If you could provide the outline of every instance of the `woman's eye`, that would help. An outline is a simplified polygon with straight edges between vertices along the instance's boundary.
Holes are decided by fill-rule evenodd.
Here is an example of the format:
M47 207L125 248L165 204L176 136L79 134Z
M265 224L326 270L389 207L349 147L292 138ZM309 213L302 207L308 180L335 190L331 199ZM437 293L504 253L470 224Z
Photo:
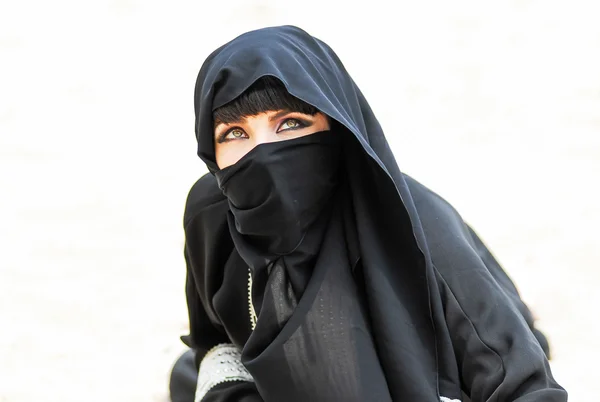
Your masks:
M242 138L244 137L244 133L242 130L238 129L234 129L230 131L229 131L226 136L226 139L237 139Z
M295 119L286 119L281 126L281 129L285 130L286 129L293 129L302 127L303 125L299 120Z

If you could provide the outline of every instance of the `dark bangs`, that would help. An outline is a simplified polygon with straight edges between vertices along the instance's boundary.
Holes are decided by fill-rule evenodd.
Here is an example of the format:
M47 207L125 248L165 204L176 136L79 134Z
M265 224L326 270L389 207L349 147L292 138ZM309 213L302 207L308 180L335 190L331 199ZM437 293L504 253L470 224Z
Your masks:
M320 110L291 95L280 80L271 76L265 76L256 81L244 92L234 100L216 109L213 113L213 120L215 125L222 123L228 124L240 121L244 116L252 116L269 111L286 110L312 115L316 114Z

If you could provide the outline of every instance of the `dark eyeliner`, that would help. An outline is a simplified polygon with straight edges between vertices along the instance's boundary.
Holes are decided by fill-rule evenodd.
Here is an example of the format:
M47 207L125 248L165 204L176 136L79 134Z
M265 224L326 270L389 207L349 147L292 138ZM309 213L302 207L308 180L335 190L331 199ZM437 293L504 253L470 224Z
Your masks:
M295 117L290 117L285 119L284 119L282 123L280 125L277 132L290 131L304 128L309 127L312 123L303 119ZM282 129L280 128L289 120L294 120L298 122L299 123L298 127Z
M223 143L227 142L232 141L232 139L228 139L226 138L229 133L236 129L243 131L240 127L232 127L217 136L217 143Z

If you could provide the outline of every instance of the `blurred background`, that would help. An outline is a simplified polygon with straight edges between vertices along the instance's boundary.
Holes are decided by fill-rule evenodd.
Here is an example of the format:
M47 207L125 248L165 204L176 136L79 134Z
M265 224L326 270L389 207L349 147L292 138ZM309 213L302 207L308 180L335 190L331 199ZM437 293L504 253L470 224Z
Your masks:
M294 24L332 45L364 93L384 128L402 169L442 195L474 226L515 281L553 347L552 371L574 401L591 402L597 400L600 323L598 316L600 197L600 4L596 1L509 0L501 2L455 0L345 3L327 0L144 1L140 0L77 1L4 0L0 4L0 401L167 401L167 383L170 366L184 348L178 337L187 332L187 311L185 306L182 214L188 189L206 170L195 154L193 90L200 65L212 50L247 30L273 25Z

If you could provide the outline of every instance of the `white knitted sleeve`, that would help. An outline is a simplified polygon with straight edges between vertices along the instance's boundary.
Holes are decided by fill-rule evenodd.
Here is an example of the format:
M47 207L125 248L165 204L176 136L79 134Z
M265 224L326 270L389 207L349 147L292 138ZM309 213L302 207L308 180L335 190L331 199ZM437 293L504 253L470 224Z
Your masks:
M199 370L197 387L195 397L195 402L200 402L209 390L218 384L231 381L247 381L254 382L253 378L243 365L241 361L241 353L239 349L232 344L219 344L208 351L201 362Z

